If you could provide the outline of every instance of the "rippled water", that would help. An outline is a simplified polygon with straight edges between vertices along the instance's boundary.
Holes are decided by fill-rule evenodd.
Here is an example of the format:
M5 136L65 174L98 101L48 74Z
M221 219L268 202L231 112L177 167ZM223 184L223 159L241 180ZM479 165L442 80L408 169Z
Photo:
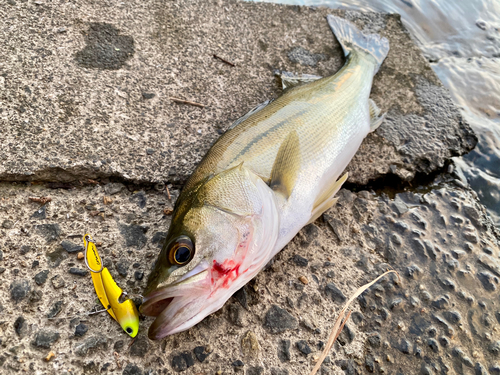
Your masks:
M462 169L496 224L500 227L500 0L350 0L346 1L332 0L282 0L276 2L298 5L309 5L382 12L399 13L436 73L449 90L455 102L478 135L479 143L475 150L465 157L457 158L456 162Z

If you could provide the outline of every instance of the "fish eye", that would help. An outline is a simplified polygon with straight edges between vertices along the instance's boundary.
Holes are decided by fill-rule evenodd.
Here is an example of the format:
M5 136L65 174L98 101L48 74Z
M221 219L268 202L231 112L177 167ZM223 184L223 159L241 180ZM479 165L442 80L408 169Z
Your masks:
M132 334L133 333L133 329L129 327L128 327L125 329L128 334Z
M184 265L189 262L192 258L194 254L194 245L190 238L186 236L180 236L170 245L169 254L169 259L171 264L180 265Z

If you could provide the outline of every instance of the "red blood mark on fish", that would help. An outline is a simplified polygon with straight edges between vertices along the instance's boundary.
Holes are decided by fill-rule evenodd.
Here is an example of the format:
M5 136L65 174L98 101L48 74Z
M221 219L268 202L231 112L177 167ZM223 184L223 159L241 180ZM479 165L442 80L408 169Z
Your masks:
M231 259L226 259L223 263L219 263L215 260L213 260L213 265L212 269L211 280L213 285L217 284L227 289L231 283L238 278L239 274L239 269L242 264L238 264Z
M240 267L244 260L253 237L253 228L249 227L246 232L241 235L235 255L235 258L239 260L235 262L234 258L228 259L221 263L219 263L215 260L213 260L213 265L211 275L211 280L212 284L215 288L222 287L227 289L240 275ZM248 270L243 270L243 274Z

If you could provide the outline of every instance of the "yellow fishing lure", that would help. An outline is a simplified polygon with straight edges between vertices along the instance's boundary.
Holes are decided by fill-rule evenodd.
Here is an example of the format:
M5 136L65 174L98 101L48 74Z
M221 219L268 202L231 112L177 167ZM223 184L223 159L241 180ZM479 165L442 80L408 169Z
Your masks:
M91 272L93 282L96 293L100 301L109 313L120 325L126 333L133 337L137 335L139 327L139 314L132 300L128 299L121 303L119 300L123 292L113 279L108 269L103 265L94 242L91 238L89 234L85 234L83 238L85 249L85 261L87 266Z

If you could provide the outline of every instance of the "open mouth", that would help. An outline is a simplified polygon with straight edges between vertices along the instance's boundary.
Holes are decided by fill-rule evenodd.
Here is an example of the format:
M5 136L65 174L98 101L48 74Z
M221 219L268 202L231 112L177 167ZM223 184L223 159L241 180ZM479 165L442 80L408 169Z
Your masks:
M184 300L189 300L189 297L193 297L207 291L210 287L207 268L209 267L204 262L196 267L173 284L154 290L147 295L146 296L143 303L140 308L141 311L144 315L157 317L169 307L175 299L177 302L172 305L178 305L181 299Z
M159 300L155 302L145 303L141 306L141 311L144 315L149 316L157 317L158 315L168 307L174 298L175 297L169 297L171 298L166 298Z

